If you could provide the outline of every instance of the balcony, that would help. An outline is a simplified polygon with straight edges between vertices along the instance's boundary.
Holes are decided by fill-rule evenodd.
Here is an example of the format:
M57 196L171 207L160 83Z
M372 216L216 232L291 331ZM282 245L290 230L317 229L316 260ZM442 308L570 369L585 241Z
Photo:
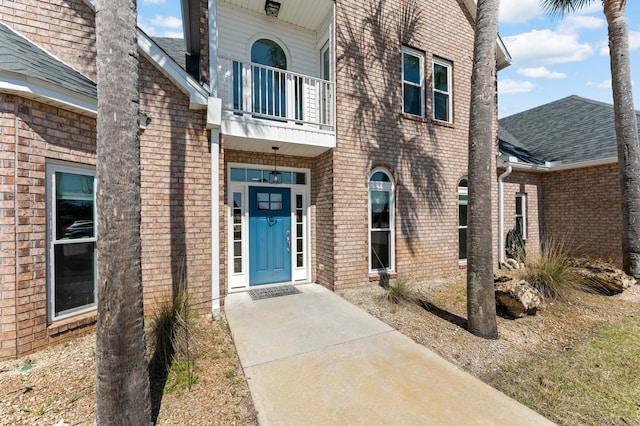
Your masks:
M283 154L313 156L335 146L335 107L334 82L281 69L225 57L218 57L218 93L222 101L222 131L226 135L225 142L226 146L235 149L269 152L273 142L285 142L296 146L283 146ZM258 144L247 139L261 139L270 143Z

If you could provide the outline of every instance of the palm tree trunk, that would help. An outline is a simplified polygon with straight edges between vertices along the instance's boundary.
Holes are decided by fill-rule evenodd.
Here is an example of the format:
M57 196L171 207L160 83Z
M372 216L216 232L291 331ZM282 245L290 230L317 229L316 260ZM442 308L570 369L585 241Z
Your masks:
M469 186L468 195L469 209L468 213L467 260L467 300L468 330L475 335L485 338L498 338L496 315L495 294L493 276L492 227L492 157L495 140L494 123L495 117L496 47L499 0L478 0L472 77L469 134Z
M97 135L98 279L98 315L96 349L96 424L147 425L151 423L149 382L144 331L141 276L140 210L140 164L139 133L137 119L139 108L138 79L138 58L136 24L136 0L98 0L96 10L96 29L98 100Z
M616 134L618 153L618 165L621 184L622 198L623 228L622 246L623 252L623 270L636 278L640 280L640 156L638 135L637 118L633 100L628 40L628 31L624 13L626 1L622 0L604 2L604 11L608 24L608 32Z

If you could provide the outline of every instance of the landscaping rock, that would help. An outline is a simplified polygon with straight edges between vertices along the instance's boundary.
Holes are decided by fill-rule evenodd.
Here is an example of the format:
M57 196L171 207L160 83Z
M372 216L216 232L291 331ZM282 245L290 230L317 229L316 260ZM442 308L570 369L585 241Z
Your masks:
M528 315L535 315L539 309L544 309L543 297L539 291L524 280L517 280L504 275L494 277L496 304L498 310L513 318L519 318Z
M573 264L576 272L582 279L584 284L589 288L595 291L608 295L618 294L637 283L635 278L627 274L613 265L605 262L583 259L574 259Z

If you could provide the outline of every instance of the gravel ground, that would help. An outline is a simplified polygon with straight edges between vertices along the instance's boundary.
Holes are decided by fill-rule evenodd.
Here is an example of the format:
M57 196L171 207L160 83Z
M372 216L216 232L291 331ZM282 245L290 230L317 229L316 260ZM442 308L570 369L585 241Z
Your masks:
M609 297L586 294L572 304L554 303L536 315L514 320L498 318L500 339L486 340L473 336L465 330L466 294L464 278L434 281L417 286L422 299L432 304L430 311L411 303L394 304L386 300L384 289L377 287L344 291L341 295L411 338L485 381L506 365L529 356L551 354L585 339L596 322L611 321L627 316L638 316L640 309L640 285L633 286L620 295ZM18 360L0 362L0 425L90 425L94 423L94 403L95 333L62 345L58 345ZM257 421L247 384L238 360L226 321L213 321L205 316L194 321L191 332L194 373L197 381L190 389L170 378L171 390L165 389L158 417L158 425L256 425ZM34 364L29 371L19 371L23 367Z
M67 344L55 346L20 359L0 363L0 425L92 425L94 421L94 409L95 389L94 381L95 359L95 334L90 334ZM166 388L161 403L157 425L257 425L257 419L246 381L244 377L226 321L212 321L209 316L195 319L190 330L194 363L193 374L198 381L189 390L186 384L177 382L171 374L168 382L171 386L171 391ZM31 364L36 365L32 369L22 372L18 369Z
M640 285L632 286L620 295L609 297L598 295L584 294L571 303L548 303L546 308L534 316L529 316L515 320L498 317L499 340L488 340L477 337L466 331L466 286L464 277L454 279L433 281L415 286L422 299L431 304L432 308L430 312L418 304L405 302L397 304L391 303L385 298L386 290L379 287L341 291L343 297L431 350L483 380L489 379L498 369L530 356L550 354L572 345L588 336L593 325L597 322L606 322L629 316L638 316L640 311Z

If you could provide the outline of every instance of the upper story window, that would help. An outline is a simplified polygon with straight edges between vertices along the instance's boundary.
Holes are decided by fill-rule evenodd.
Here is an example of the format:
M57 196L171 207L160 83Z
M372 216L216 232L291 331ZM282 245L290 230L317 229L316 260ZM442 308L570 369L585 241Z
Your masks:
M452 75L451 77L452 68L451 63L443 60L434 58L433 63L433 116L435 120L447 122L452 122Z
M251 50L251 62L285 70L287 69L287 61L285 53L281 46L280 46L274 41L267 39L259 39L253 43Z
M391 176L387 171L380 169L375 169L371 175L369 181L369 210L370 252L369 263L370 271L375 272L392 270L394 262L394 184Z
M403 112L414 115L420 116L424 116L424 55L420 52L403 46L402 51L402 57L403 67L402 71L403 85Z

